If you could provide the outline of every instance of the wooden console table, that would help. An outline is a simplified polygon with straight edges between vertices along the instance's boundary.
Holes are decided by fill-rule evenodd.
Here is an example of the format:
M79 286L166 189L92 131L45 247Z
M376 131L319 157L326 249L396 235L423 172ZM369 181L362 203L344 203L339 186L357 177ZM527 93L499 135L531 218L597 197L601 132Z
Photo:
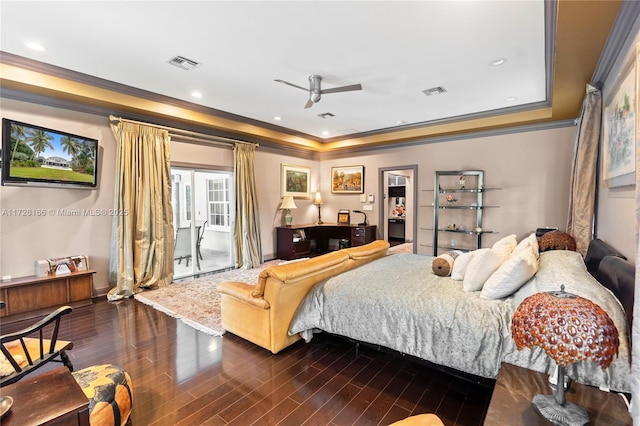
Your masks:
M329 239L349 240L350 246L359 246L373 242L376 238L377 229L376 225L341 225L334 223L328 223L326 224L317 224L295 225L288 227L277 227L277 258L285 260L289 260L303 257L307 257L311 255L310 241L314 240L316 244L316 254L325 253L329 251ZM299 237L304 234L304 238Z
M0 282L0 299L6 303L5 309L0 309L0 316L3 322L9 322L42 316L51 312L51 308L66 305L74 307L86 306L92 304L93 288L93 274L97 271L91 270L85 270L62 275L30 276L18 278L7 281Z
M485 420L485 425L551 425L548 421L536 412L532 404L533 397L537 394L553 394L548 381L548 375L506 363L502 363L501 367ZM572 383L570 388L566 395L566 400L582 406L588 412L591 426L604 425L631 425L632 421L621 395L602 391L597 388L576 383Z
M89 401L80 387L66 367L62 367L39 375L25 377L20 381L0 389L0 395L9 396L13 398L13 406L7 415L2 421L2 426L43 425L89 425Z

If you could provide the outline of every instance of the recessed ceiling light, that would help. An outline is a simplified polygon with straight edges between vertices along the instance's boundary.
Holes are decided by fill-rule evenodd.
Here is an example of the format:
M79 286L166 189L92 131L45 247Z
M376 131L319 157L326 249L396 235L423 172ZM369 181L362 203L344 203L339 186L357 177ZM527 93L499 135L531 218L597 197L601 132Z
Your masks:
M191 94L192 97L197 98L199 99L203 97L202 93L197 91L193 91Z
M514 96L511 97L505 98L504 100L508 102L511 102L516 100L518 98Z
M275 116L273 119L276 121L281 121L282 119L283 118L279 116Z
M26 45L29 48L33 50L40 51L44 51L45 49L41 44L34 42L27 42Z
M324 136L329 136L330 134L330 132L328 131L323 131L322 134Z
M496 58L490 62L490 65L495 66L499 66L504 64L508 61L507 60L506 58Z
M408 122L404 120L397 120L396 123L398 125L405 124Z

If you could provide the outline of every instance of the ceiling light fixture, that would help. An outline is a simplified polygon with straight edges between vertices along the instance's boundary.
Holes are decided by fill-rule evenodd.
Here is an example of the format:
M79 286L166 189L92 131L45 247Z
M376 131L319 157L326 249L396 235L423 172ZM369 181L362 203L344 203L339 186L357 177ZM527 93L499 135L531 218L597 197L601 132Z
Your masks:
M505 101L510 102L517 100L517 97L515 96L510 96L512 97L508 97L504 99Z
M275 116L273 119L276 121L281 121L282 119L283 118L279 116Z
M45 49L41 44L34 42L27 42L26 45L29 48L33 50L40 51L44 51Z
M195 98L198 98L199 99L203 97L202 93L197 91L195 91L191 93L191 96Z
M506 58L496 58L490 62L490 65L495 66L499 66L504 64L508 61L507 60Z
M324 136L329 136L330 134L330 132L328 131L323 131L322 134Z

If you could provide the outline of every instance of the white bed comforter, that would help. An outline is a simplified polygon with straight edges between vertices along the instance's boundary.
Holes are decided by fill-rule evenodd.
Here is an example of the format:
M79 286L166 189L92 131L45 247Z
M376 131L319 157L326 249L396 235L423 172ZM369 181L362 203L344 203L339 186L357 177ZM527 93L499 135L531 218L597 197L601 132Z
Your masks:
M299 307L290 327L289 334L301 333L308 342L314 330L321 330L389 348L465 372L488 378L496 378L502 361L551 374L555 366L540 348L517 350L510 333L512 314L523 299L534 292L558 290L563 283L566 291L583 296L598 304L611 316L620 333L619 355L605 372L592 361L579 362L567 368L568 375L580 383L607 387L613 390L629 392L630 360L627 327L622 307L612 293L598 283L586 270L580 254L568 251L552 251L541 253L539 270L533 278L511 297L493 301L479 299L479 292L463 292L462 283L431 273L432 257L402 253L393 254L319 283L312 289Z

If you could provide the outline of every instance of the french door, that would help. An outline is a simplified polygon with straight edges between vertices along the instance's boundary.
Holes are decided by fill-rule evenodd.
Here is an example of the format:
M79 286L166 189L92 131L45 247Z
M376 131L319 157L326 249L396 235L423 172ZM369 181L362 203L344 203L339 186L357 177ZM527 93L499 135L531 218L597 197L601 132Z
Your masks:
M174 250L174 278L179 279L233 267L233 206L234 194L232 186L232 173L227 171L209 170L200 170L178 167L171 167L173 219L175 241Z

